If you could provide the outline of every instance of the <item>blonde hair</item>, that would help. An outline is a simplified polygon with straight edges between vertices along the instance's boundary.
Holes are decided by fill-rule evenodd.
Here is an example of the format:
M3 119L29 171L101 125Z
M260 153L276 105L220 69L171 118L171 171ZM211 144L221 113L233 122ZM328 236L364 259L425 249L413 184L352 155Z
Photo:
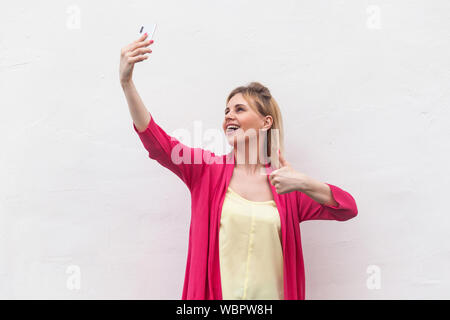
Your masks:
M264 117L268 115L272 116L273 122L271 128L268 130L267 135L266 143L269 162L273 163L276 161L270 161L275 159L274 156L278 159L276 154L278 149L280 149L280 153L284 155L284 137L283 124L280 109L277 102L272 96L268 88L258 82L252 82L246 86L240 86L231 91L226 100L227 104L234 95L241 93L251 108L256 112ZM276 145L272 145L272 129L278 129L279 134L278 139L274 140Z

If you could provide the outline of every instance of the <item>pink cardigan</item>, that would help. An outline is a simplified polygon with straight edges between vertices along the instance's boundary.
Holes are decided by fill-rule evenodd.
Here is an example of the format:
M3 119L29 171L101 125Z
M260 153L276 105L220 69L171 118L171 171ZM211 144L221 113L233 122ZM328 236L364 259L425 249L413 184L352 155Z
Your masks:
M189 243L182 300L222 300L222 294L220 273L218 235L221 211L226 191L231 178L234 167L234 155L233 151L226 155L218 156L207 150L189 147L169 135L155 123L153 115L145 131L139 132L133 122L134 128L148 153L150 158L155 160L178 176L187 186L191 193L191 221L189 235ZM333 220L344 221L357 216L357 208L354 198L347 192L333 185L329 184L334 198L339 205L335 207L320 204L302 192L296 191L279 195L268 179L280 216L282 236L284 287L284 300L305 300L305 279L299 223L308 220ZM171 161L171 154L174 147L180 157L192 157L187 161ZM273 170L271 165L265 165L268 176ZM194 156L198 157L196 162Z

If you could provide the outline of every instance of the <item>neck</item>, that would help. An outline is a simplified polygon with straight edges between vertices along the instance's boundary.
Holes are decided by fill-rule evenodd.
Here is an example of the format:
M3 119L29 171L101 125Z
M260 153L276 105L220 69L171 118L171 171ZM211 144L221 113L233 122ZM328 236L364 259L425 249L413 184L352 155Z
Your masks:
M262 150L258 143L256 147L250 147L247 140L245 144L245 148L235 146L233 150L235 159L235 168L244 172L248 175L265 174L265 164L260 154L260 150Z

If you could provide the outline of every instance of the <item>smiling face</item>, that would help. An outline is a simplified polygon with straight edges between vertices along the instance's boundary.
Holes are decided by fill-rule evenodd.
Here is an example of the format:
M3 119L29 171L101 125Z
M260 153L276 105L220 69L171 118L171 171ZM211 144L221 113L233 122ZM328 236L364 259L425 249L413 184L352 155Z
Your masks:
M230 145L235 145L236 142L247 136L249 132L254 133L259 137L259 130L265 128L270 128L272 121L272 117L268 116L264 117L252 109L241 93L236 93L229 101L225 109L225 116L223 124L223 129ZM228 128L231 124L237 126L237 130L235 130ZM252 128L254 130L247 131Z

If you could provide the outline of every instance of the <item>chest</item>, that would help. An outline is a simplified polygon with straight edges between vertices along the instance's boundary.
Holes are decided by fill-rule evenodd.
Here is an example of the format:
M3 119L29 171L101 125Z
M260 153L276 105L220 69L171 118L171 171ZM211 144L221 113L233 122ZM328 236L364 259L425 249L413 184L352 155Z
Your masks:
M244 198L251 201L267 201L274 200L273 196L268 179L267 175L259 174L253 176L249 176L238 171L234 169L229 185L230 188Z

